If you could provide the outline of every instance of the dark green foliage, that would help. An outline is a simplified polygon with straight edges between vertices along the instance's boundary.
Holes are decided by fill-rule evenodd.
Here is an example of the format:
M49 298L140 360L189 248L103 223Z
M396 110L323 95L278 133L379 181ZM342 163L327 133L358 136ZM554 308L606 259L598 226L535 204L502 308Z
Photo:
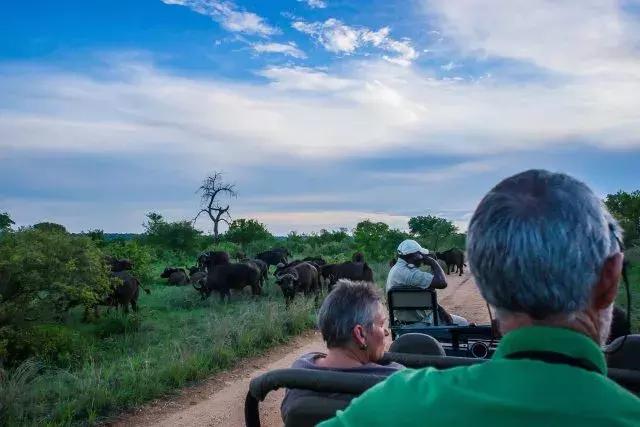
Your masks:
M91 239L94 243L100 247L107 243L106 242L104 231L100 229L93 229L83 233L85 235Z
M155 247L167 250L183 252L191 255L195 255L199 251L205 246L205 241L202 236L202 232L194 228L190 221L166 222L160 214L150 212L147 216L147 222L143 224L145 229L143 237L144 242Z
M608 194L605 200L605 204L614 217L618 220L625 233L625 243L629 246L633 244L640 244L640 189L630 193L621 191L615 194Z
M8 213L4 212L5 213L0 213L0 232L10 229L12 225L16 224L15 223L11 218Z
M418 237L422 244L426 245L430 249L435 251L441 250L443 241L448 238L457 233L457 227L450 221L444 218L428 215L426 216L419 216L410 218L409 223L410 230L414 235Z
M150 284L155 279L152 268L152 264L156 258L155 250L137 240L131 240L127 241L121 240L107 243L102 250L105 255L109 255L119 259L128 259L132 261L134 266L132 274L144 284Z
M64 325L56 324L36 324L17 331L17 335L11 341L9 364L15 364L31 357L35 356L49 364L64 367L75 365L82 361L89 351L90 342L76 330Z
M224 236L225 240L238 244L244 249L249 243L257 241L269 240L273 237L267 229L265 225L254 219L238 219L231 222L228 230Z
M10 344L8 340L15 336L15 331L19 330L29 323L61 320L69 309L74 306L88 307L100 301L110 292L112 285L101 253L89 238L55 231L44 231L33 228L12 232L5 232L0 237L0 366L3 358L7 358L6 347Z
M366 220L357 224L353 232L355 244L358 250L364 253L366 260L377 261L389 260L395 255L397 247L402 240L410 237L408 234L396 229L392 229L385 223Z
M62 225L56 223L46 222L42 222L33 225L32 228L38 230L48 232L50 232L67 233L67 232L66 228Z

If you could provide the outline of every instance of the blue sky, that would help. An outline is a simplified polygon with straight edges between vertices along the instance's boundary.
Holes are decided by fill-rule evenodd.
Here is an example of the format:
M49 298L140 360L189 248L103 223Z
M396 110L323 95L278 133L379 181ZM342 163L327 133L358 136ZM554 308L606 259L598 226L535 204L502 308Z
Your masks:
M255 217L265 222L275 234L350 226L367 217L405 228L408 216L427 213L447 216L463 228L483 194L505 176L533 167L569 172L589 183L598 194L640 188L640 4L637 0L562 2L535 0L473 2L438 0L371 1L341 0L128 0L3 2L0 6L0 135L0 211L8 211L20 226L44 220L63 223L74 232L99 227L111 232L140 232L145 212L158 211L170 219L192 218L199 208L195 190L205 175L217 169L238 186L239 196L232 204L233 217ZM210 226L202 219L197 225L208 232Z

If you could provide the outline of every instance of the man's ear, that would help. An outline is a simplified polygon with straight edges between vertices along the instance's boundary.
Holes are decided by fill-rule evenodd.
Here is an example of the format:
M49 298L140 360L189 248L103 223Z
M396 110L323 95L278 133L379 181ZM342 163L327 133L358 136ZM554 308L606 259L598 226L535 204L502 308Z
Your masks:
M621 277L624 258L623 253L616 253L616 254L606 259L606 260L601 271L599 280L593 291L592 299L594 307L599 310L606 308L612 304L615 301L618 291L619 282Z
M355 342L358 346L362 346L366 344L366 339L363 326L359 324L358 324L353 328L352 333L352 335L355 341Z

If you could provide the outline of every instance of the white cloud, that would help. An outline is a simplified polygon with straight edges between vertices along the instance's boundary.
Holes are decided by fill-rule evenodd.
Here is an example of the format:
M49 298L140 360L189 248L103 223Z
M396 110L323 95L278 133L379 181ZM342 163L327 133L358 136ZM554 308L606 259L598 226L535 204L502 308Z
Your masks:
M296 58L302 59L306 58L306 54L298 48L294 42L285 43L255 43L251 45L253 50L259 53L278 53Z
M325 8L327 7L327 3L325 1L321 0L298 0L298 2L303 2L307 4L310 8Z
M218 0L162 0L165 4L185 6L200 14L208 16L220 23L223 27L229 31L263 36L267 36L280 33L278 29L266 23L265 19L254 13L242 10L234 3L230 1Z
M619 1L611 0L586 0L577 2L546 0L518 0L508 1L494 0L481 2L467 1L427 0L424 3L426 12L437 17L442 34L454 43L459 50L469 55L504 57L529 62L546 69L576 75L627 73L636 77L640 76L637 46L640 39L640 19L624 12Z
M615 75L610 79L579 79L551 84L537 81L502 85L493 79L474 81L439 80L412 68L395 67L382 61L352 61L344 72L297 67L269 67L258 72L269 81L234 83L224 79L188 78L172 75L149 65L123 63L114 67L112 78L104 79L40 68L0 74L0 149L39 150L142 153L149 151L189 155L196 164L232 165L260 163L283 155L312 155L316 158L340 157L391 149L446 153L485 154L556 145L562 142L579 140L606 148L640 147L640 81Z
M293 28L314 38L328 51L348 55L355 53L360 48L370 45L393 55L394 56L384 55L383 58L395 64L407 66L418 57L418 53L411 45L410 40L395 40L389 36L391 30L386 26L377 31L373 31L365 27L350 27L334 17L322 22L309 23L302 21L296 21L292 24Z
M272 66L258 72L258 74L270 80L273 87L283 90L316 91L327 91L331 92L344 90L358 83L347 79L331 76L325 71L304 67L282 67Z

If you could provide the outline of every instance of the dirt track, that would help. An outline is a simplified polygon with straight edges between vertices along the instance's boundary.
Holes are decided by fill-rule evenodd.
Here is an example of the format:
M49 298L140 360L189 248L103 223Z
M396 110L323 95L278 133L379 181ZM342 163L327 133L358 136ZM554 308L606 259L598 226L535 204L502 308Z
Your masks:
M177 398L160 400L139 409L133 414L125 415L112 426L244 426L244 400L251 378L269 370L289 367L302 354L313 351L322 351L325 347L318 332L310 332L295 339L290 343L273 350L261 357L247 360L232 371L220 374L195 387L184 389ZM488 323L489 319L486 306L479 293L471 276L467 273L461 277L450 275L448 288L438 292L439 303L452 313L462 315L470 321L480 323ZM260 404L262 426L282 426L279 409L284 392L280 390L269 394L266 400Z

